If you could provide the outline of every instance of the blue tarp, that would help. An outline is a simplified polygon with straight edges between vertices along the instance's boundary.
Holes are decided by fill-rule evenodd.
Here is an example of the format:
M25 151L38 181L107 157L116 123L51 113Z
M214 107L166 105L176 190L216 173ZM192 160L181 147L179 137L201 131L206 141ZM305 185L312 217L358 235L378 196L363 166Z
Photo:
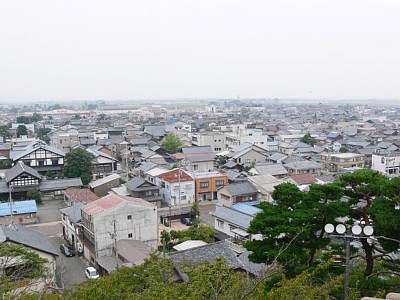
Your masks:
M14 201L12 207L13 214L14 214L36 213L38 211L37 207L36 202L35 200L24 200L22 201ZM9 201L5 203L0 203L0 216L7 216L11 214L10 205Z

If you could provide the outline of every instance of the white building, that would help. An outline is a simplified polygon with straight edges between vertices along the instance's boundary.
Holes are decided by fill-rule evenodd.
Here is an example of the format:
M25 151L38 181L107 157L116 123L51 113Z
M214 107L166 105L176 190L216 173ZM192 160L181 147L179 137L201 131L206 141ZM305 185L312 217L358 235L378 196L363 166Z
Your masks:
M385 175L389 177L396 177L400 176L400 154L398 153L392 153L390 154L381 155L379 154L372 154L372 164L371 169L378 171Z
M195 201L195 181L193 177L183 170L179 169L175 169L157 176L156 179L156 183L160 188L160 193L163 197L163 201L168 205L174 206L179 205L189 204Z
M153 250L157 248L158 236L157 207L140 198L134 198L125 196L109 195L82 206L81 225L81 232L79 237L82 241L84 246L83 249L84 257L93 263L99 257L112 255L114 242L118 240L125 239L139 240L144 242L150 246Z

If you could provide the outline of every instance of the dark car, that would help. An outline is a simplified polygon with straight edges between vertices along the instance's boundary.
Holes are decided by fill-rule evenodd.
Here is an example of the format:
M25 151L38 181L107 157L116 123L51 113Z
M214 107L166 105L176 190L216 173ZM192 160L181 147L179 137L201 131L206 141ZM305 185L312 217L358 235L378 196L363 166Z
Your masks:
M186 225L187 226L191 226L193 223L191 219L192 218L182 218L181 221L181 223Z
M60 246L60 250L65 256L70 257L75 256L75 252L70 246L65 244L61 244Z

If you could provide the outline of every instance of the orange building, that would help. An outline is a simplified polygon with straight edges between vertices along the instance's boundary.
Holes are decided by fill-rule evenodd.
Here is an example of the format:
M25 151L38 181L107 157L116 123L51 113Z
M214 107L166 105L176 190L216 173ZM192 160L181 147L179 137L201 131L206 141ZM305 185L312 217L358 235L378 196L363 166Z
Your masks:
M207 172L192 172L191 174L195 179L195 201L203 201L207 200L209 201L213 200L217 200L217 191L221 188L228 184L228 177L225 172L219 171L211 171Z

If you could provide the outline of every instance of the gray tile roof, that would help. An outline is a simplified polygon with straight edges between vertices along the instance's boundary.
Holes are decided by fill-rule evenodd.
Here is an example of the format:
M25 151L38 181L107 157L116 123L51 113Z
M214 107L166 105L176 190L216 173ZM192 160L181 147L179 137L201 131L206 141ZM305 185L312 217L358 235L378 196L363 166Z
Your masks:
M28 144L24 150L25 151L18 151L18 152L15 156L13 155L12 159L15 161L39 149L43 149L50 152L57 154L64 157L65 153L61 150L54 147L48 145L42 141L38 140L38 141L31 142L29 145Z
M213 153L211 146L194 146L192 147L182 147L182 153L187 154L195 154Z
M174 253L170 253L169 256L175 266L177 271L181 277L185 281L189 281L188 275L183 272L182 268L185 264L192 265L190 264L199 265L197 264L205 261L214 262L216 258L221 257L225 258L227 262L228 266L234 269L243 269L243 265L237 257L235 252L229 248L225 242L218 242L206 245L198 247L180 251Z
M210 156L204 155L201 155L197 156L193 156L187 157L188 160L192 162L201 162L214 161L214 158Z
M42 181L39 186L39 190L41 191L45 191L60 190L69 188L74 187L80 187L84 184L82 184L81 178L69 178L65 179L51 180Z
M143 172L146 172L158 166L156 163L151 162L147 162L145 163L139 167L139 170Z
M232 208L224 206L216 206L216 211L212 213L213 216L220 219L224 220L232 224L232 225L236 225L241 228L246 230L250 225L250 223L253 219L253 216L238 211Z
M257 189L249 182L240 182L242 183L238 183L230 184L226 186L225 187L232 196L237 196L247 194L257 193Z
M41 175L34 169L24 164L23 162L19 161L15 166L5 172L5 179L7 183L14 179L20 175L24 173L26 173L41 180Z
M72 221L76 223L80 222L81 218L81 207L86 204L82 203L84 202L80 202L76 204L69 207L63 208L59 211L69 217Z
M15 243L24 245L53 255L58 257L58 253L53 247L43 234L37 231L22 226L14 223L9 225L0 225L0 236L5 236L7 240Z
M133 191L140 186L145 183L145 180L142 179L138 177L135 177L127 182L126 182L125 186L128 190Z

